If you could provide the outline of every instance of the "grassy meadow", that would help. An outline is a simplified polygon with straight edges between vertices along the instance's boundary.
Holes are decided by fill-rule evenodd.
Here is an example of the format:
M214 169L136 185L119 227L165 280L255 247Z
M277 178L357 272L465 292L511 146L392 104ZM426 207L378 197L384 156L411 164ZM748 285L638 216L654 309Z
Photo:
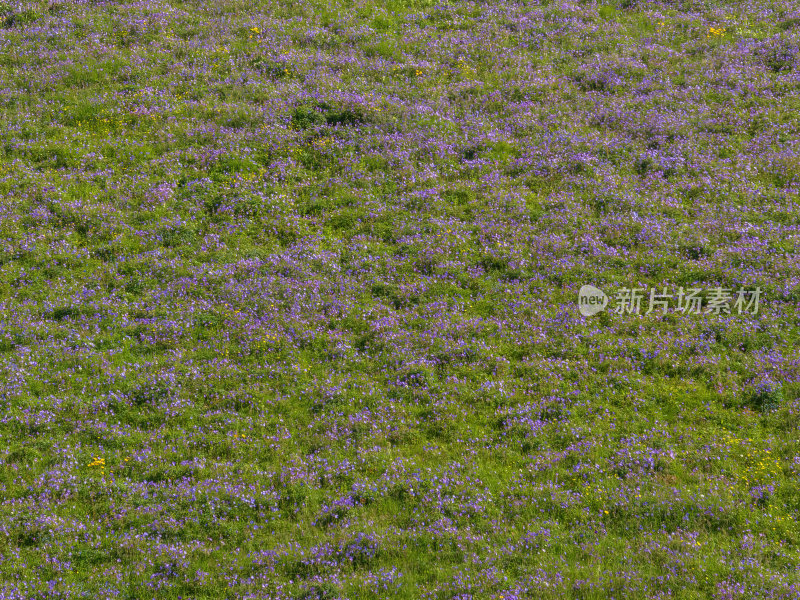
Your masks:
M21 2L0 1L0 599L545 600L692 599L800 599L800 5L788 0L475 1L471 0L60 0ZM708 307L713 288L762 290L758 312L656 310L646 312L649 293L696 289ZM590 283L614 298L623 289L645 289L642 311L578 312L578 290Z

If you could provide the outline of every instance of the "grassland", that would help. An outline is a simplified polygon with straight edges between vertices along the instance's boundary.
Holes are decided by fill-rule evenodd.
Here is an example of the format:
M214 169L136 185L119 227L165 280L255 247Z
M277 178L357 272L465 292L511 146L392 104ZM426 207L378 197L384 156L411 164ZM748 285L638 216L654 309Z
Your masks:
M0 7L0 599L437 599L800 599L800 377L798 343L800 191L800 12L791 1L540 2L243 0L110 2L53 0ZM584 283L612 292L622 288L762 288L763 302L757 314L578 314L576 299Z

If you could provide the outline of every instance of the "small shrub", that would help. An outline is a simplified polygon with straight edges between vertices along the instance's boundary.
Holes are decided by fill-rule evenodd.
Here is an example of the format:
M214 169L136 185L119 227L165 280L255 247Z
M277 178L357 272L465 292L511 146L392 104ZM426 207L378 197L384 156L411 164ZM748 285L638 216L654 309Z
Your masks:
M325 121L325 119L321 112L314 108L306 106L301 106L293 109L291 116L291 123L293 128L298 129L308 129L321 124Z
M750 394L747 403L753 409L763 413L768 413L777 409L783 401L783 393L780 385L770 381L766 381L758 384Z
M325 116L325 120L328 125L334 125L353 126L365 123L367 119L363 111L357 108L351 109L346 107L345 109L329 111Z
M56 308L52 312L52 318L57 321L75 318L80 316L80 308L70 307L65 306Z
M759 52L764 65L775 74L792 70L798 53L798 49L796 44L785 42L778 42L767 47L763 47Z
M40 18L40 15L34 10L30 9L18 12L13 12L7 8L0 8L0 17L3 17L2 25L5 29L24 26L34 22Z
M605 71L593 73L584 73L578 74L575 78L576 83L581 90L585 92L594 91L606 93L612 93L624 82L614 71L606 70Z

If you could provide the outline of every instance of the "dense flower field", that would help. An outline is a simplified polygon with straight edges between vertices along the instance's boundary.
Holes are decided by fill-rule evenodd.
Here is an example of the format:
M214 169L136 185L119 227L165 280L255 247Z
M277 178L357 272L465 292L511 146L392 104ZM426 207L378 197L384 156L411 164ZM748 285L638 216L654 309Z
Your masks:
M800 6L789 0L442 1L430 0L54 0L26 4L5 0L0 16L0 599L346 599L800 599L800 254ZM758 312L645 310L650 289L675 294L681 289L762 290ZM644 289L643 311L578 312L578 289L594 284L613 298L621 289Z

